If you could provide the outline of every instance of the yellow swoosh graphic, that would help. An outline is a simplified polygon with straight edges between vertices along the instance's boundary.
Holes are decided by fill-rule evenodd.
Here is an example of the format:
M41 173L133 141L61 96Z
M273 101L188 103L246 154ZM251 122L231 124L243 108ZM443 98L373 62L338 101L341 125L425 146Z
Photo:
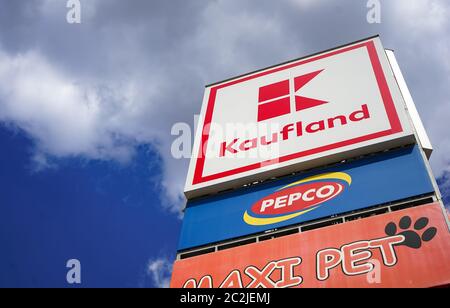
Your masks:
M250 216L247 212L248 211L245 212L243 218L246 223L250 225L254 225L257 226L273 224L277 223L294 218L301 215L313 210L317 208L319 206L316 206L316 207L292 214L277 217L269 218L259 218Z
M294 186L307 182L308 182L316 180L333 179L339 179L344 181L351 185L352 181L352 180L351 176L345 173L341 172L331 172L333 173L329 173L312 176L301 180L290 184L283 187L277 190L278 191Z

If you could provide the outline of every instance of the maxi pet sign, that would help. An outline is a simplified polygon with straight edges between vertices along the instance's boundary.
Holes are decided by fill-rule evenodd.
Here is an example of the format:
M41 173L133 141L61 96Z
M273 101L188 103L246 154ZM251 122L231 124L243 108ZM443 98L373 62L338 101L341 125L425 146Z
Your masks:
M186 196L190 198L231 188L235 188L243 184L338 161L345 158L391 147L415 142L414 135L405 110L405 105L379 37L367 40L217 84L206 88L201 115L185 189Z
M434 190L418 146L414 146L396 150L348 163L264 184L238 190L202 200L188 201L182 228L179 245L179 251L257 233L272 229L323 218L407 198L430 193Z
M342 288L347 287L356 288L379 287L429 287L444 286L450 284L450 234L439 202L420 206L297 234L286 236L268 241L264 241L176 261L173 268L171 287L198 288L289 288L300 287L310 288L325 287Z

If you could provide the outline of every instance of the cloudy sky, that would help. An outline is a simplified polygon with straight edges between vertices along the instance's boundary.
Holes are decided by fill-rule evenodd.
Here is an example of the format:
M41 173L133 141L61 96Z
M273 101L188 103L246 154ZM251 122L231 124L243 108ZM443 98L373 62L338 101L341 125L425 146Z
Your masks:
M0 246L0 286L67 286L65 262L72 258L80 259L82 267L82 286L167 286L171 261L174 257L180 225L179 210L184 201L182 193L188 161L171 158L170 147L172 142L171 127L179 121L191 125L200 109L204 85L227 78L380 33L385 48L394 49L423 121L435 148L431 162L444 196L450 195L450 126L447 119L450 115L450 3L445 0L381 0L381 24L368 24L366 17L368 10L366 0L222 0L160 0L81 0L81 24L70 24L66 22L67 0L0 0Z

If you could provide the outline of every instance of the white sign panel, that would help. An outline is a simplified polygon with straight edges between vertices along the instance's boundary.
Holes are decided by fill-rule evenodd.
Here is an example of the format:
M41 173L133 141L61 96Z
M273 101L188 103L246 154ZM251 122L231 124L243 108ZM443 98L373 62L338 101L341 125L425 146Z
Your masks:
M213 85L206 88L202 111L185 189L186 197L191 198L224 190L250 183L335 162L347 158L414 142L414 132L405 111L405 105L380 41L377 37L288 63Z
M433 148L431 142L426 131L415 104L405 80L399 66L393 51L391 50L386 50L386 54L403 97L415 130L416 132L417 138L422 148L426 154L429 159L434 149Z

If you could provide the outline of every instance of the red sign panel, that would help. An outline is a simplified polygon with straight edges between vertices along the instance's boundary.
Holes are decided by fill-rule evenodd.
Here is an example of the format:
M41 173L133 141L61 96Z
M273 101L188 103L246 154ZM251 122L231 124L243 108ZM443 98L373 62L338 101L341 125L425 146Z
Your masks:
M450 284L450 234L440 205L435 203L391 213L297 234L178 261L174 265L171 287L202 288L226 288L235 287L254 288L258 287L275 288L298 287L430 287Z

